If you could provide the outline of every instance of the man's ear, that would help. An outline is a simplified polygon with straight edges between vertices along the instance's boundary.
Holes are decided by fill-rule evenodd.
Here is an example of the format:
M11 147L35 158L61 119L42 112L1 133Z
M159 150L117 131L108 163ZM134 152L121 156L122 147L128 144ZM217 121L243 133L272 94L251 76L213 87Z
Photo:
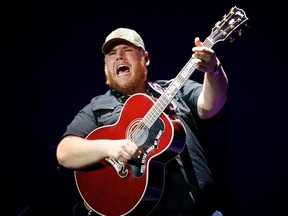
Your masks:
M145 56L146 66L150 65L150 61L149 54L146 50L145 52Z
M108 71L106 67L106 64L104 64L104 69L106 81L106 84L109 85L110 84L110 80L109 75L107 71Z

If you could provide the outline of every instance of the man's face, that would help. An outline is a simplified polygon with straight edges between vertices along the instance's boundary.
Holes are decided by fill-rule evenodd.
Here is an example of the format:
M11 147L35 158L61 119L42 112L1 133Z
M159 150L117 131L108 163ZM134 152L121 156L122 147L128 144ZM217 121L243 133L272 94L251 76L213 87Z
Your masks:
M140 92L145 92L146 88L147 72L147 63L145 59L145 55L144 51L140 48L133 45L129 43L122 43L112 44L105 56L105 66L106 84L110 85L114 89L122 93L127 94L132 94Z

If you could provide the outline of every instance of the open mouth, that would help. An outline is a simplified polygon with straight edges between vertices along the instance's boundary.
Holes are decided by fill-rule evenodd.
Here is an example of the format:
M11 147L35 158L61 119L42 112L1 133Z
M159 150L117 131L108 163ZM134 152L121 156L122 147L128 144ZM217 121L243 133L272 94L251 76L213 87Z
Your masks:
M125 66L121 65L123 66L119 66L117 70L117 75L119 75L129 73L130 69L129 71L129 67Z

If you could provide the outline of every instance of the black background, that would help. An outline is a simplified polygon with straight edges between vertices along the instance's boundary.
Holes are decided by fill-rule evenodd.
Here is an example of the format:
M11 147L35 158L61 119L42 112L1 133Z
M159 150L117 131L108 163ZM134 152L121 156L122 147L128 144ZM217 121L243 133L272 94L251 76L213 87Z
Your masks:
M235 5L246 12L249 28L243 29L243 34L232 43L226 41L218 43L213 47L225 68L230 81L228 102L218 116L204 124L204 145L211 168L219 188L219 207L225 216L285 215L287 196L287 143L287 95L287 69L285 63L287 56L287 44L284 32L286 25L284 7L275 1L267 3L256 4L249 1L224 1L215 2L191 2L185 1L167 2L127 1L123 2L79 1L11 1L1 6L1 49L3 53L1 68L1 106L4 132L2 136L2 182L4 203L2 210L7 215L72 215L73 207L80 199L74 180L73 171L60 168L56 162L55 148L67 125L82 107L88 103L92 97L106 91L101 47L106 36L114 29L120 27L129 27L135 29L143 38L151 59L149 74L150 80L174 78L191 56L191 49L194 45L194 39L197 35L203 40L209 35L214 24ZM201 74L196 72L190 78L201 81Z

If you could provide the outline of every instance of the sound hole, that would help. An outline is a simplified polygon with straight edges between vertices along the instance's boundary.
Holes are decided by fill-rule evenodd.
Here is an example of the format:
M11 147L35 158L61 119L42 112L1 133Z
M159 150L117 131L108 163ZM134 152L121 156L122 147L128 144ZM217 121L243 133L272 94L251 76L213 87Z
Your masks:
M127 137L138 146L142 146L146 141L148 137L149 131L145 124L139 120L133 122L128 129L128 135Z

